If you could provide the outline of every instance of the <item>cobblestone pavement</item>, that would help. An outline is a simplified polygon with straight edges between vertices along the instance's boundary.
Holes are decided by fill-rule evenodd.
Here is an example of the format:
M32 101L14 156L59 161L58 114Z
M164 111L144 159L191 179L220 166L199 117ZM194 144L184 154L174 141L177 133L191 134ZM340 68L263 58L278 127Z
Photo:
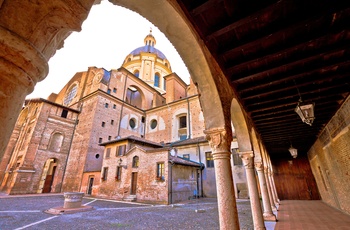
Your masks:
M91 211L54 215L43 212L51 208L63 206L64 199L62 194L50 195L0 196L0 230L26 229L30 230L35 229L51 229L49 230L62 229L66 230L75 229L138 229L142 230L155 229L179 230L194 229L219 229L217 203L215 198L203 198L173 205L154 205L134 203L129 203L112 200L99 199L91 197L90 198L84 197L82 203L93 207ZM249 200L237 200L237 206L239 213L240 228L246 230L253 229L250 205Z

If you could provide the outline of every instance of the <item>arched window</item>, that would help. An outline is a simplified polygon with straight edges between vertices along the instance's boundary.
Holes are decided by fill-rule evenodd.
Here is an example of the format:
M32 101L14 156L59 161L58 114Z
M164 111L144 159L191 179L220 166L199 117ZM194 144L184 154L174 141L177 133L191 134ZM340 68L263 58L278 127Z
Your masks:
M139 166L139 157L138 156L134 156L133 158L132 165L133 168L138 168Z
M69 105L73 99L76 95L77 91L77 86L78 88L77 84L73 84L69 89L66 94L64 100L64 105Z
M159 87L160 79L159 73L156 73L154 77L154 85L155 87Z
M63 142L63 135L60 133L54 133L51 137L50 145L49 146L49 150L52 151L56 152L60 152L61 147Z

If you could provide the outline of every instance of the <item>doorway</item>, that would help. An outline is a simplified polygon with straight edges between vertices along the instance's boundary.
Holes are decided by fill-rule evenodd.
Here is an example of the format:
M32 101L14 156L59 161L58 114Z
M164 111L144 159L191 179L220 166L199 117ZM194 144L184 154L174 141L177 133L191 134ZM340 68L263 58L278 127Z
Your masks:
M43 171L41 178L41 181L40 181L38 193L49 193L51 192L55 174L56 169L57 165L56 159L52 158L47 160L44 166Z
M94 179L94 177L90 177L88 183L88 188L87 193L88 195L92 195L92 191Z
M137 172L133 172L132 175L131 187L131 191L130 194L132 195L136 195L137 181Z

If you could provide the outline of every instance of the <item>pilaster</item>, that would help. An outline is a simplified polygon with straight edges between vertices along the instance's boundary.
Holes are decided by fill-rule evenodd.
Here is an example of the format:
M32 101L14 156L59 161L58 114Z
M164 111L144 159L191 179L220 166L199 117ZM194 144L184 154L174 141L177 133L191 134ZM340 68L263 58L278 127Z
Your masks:
M226 129L222 128L206 130L204 132L210 145L212 150L212 154L214 162L216 181L217 193L218 205L219 217L220 229L229 229L238 230L241 228L239 227L238 214L234 190L233 179L231 169L230 159L231 155L230 150L230 144L232 139L231 135L227 135Z

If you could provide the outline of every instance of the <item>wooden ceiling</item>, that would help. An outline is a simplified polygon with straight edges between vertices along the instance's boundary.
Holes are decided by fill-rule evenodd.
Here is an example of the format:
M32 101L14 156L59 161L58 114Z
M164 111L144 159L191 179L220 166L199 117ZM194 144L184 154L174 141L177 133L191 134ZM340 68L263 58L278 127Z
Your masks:
M279 157L291 157L288 150L291 144L298 149L298 155L305 155L315 141L322 130L349 94L350 86L350 1L342 0L263 0L195 0L177 0L198 33L221 67L255 126L272 158ZM315 120L311 127L303 122L294 111L300 96L304 102L315 102Z

